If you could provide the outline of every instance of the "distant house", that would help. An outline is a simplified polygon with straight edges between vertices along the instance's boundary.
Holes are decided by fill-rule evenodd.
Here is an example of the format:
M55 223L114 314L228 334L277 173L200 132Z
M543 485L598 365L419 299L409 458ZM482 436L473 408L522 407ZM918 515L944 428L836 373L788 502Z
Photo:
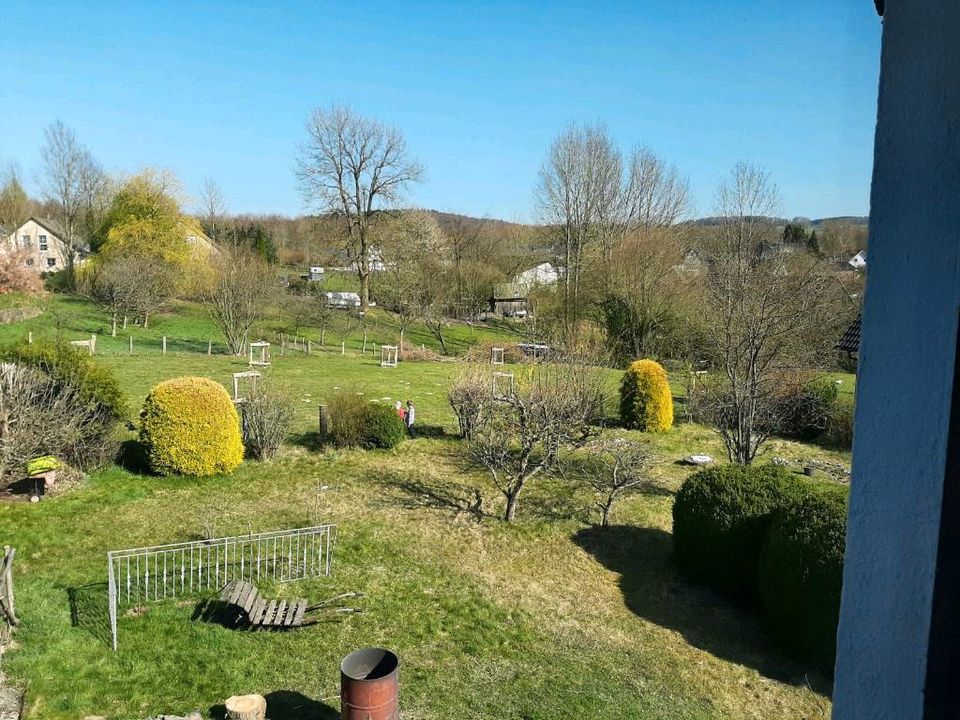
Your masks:
M526 317L528 313L528 303L530 292L535 287L555 284L559 278L559 273L556 267L551 263L545 262L518 274L511 283L502 283L494 286L490 303L491 311L505 317Z
M344 309L357 308L361 307L361 299L358 293L352 292L327 292L325 295L327 306L331 307Z
M519 274L514 278L513 283L517 285L524 286L529 288L538 285L547 285L556 283L559 278L559 273L556 267L552 263L546 262L538 265Z
M861 250L848 260L847 264L854 270L860 271L866 269L867 259L866 250Z
M10 233L4 231L2 236L3 240L0 244L0 253L7 253L17 250L27 250L27 255L23 263L37 273L48 272L55 272L68 266L69 247L61 238L62 234L53 222L32 217Z

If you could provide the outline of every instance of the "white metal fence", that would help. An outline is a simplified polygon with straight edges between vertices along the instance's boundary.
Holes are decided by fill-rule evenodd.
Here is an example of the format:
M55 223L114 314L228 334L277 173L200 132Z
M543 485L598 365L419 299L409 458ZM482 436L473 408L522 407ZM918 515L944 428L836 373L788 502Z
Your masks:
M120 608L218 590L232 580L260 581L265 580L284 582L330 574L336 525L310 527L107 552L109 609L113 650L117 649L117 617Z

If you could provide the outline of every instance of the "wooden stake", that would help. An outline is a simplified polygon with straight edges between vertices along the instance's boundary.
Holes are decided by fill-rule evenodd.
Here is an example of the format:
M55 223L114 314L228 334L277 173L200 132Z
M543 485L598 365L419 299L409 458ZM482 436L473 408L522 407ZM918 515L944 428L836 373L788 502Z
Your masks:
M166 355L167 349L167 340L166 336L162 336L162 354Z
M312 345L312 341L308 339L306 341L306 351L307 355L311 355Z
M341 344L341 355L344 355L345 353L345 341L342 341Z
M134 344L133 336L128 336L129 346L129 354L133 356Z
M33 334L31 330L29 333L28 331L28 344L32 344L33 342Z
M212 340L208 340L208 349L207 353L208 357L212 356Z

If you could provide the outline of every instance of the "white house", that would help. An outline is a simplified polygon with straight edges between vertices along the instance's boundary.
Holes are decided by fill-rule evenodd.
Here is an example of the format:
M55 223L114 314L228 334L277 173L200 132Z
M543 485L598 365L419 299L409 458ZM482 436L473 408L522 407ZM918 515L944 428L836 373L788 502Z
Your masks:
M556 283L559 277L559 273L555 266L551 263L545 262L518 274L513 281L514 284L528 287L532 287L538 285L547 285Z
M6 253L22 249L28 253L24 264L38 272L55 272L67 266L68 248L55 225L49 221L31 217L13 232L3 234L4 241L0 245L0 252Z

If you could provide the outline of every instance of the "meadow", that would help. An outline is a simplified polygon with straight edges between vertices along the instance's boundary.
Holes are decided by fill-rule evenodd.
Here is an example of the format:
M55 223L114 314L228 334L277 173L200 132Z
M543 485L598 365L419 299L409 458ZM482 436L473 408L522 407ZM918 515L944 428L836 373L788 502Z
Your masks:
M7 675L26 690L27 717L62 719L98 715L121 719L199 709L214 718L227 695L251 692L267 695L272 720L338 717L338 662L346 653L368 644L393 648L401 658L401 706L404 718L579 718L599 713L612 718L828 718L830 711L828 680L785 657L763 633L754 614L682 579L671 559L672 494L692 470L677 461L695 451L723 457L721 444L711 429L687 422L650 439L660 458L649 490L618 505L612 528L597 529L590 491L559 478L536 480L524 496L516 524L499 521L502 500L482 472L468 466L445 395L457 362L403 362L396 369L382 368L373 353L360 354L362 331L341 317L327 333L327 345L310 353L274 347L273 364L265 373L290 387L299 406L295 433L276 461L246 462L231 477L157 478L123 462L98 472L79 485L35 504L0 500L0 543L16 546L17 601L23 621L15 650L3 658ZM271 594L319 599L347 591L364 591L364 614L285 633L245 633L193 619L196 600L150 604L121 617L119 651L109 645L105 553L113 549L325 523L339 527L331 577L270 587ZM99 332L97 361L115 372L128 398L131 428L146 392L160 379L189 374L208 376L231 388L231 373L246 369L245 361L217 352L207 357L207 342L217 334L200 307L181 303L146 329L132 328L135 352L129 356L127 332L110 339L107 318L86 300L56 296L43 317L0 328L0 343L47 336L77 339ZM342 451L317 447L317 405L339 387L382 401L414 399L424 434L389 451ZM506 324L491 327L452 326L452 352L459 355L475 342L518 341L518 330ZM769 455L849 461L849 455L778 439L770 443ZM368 321L368 342L395 341L388 315L376 312ZM407 334L410 344L435 346L425 328L413 327ZM289 329L279 317L259 330L266 337ZM158 339L168 336L168 353L161 355Z

